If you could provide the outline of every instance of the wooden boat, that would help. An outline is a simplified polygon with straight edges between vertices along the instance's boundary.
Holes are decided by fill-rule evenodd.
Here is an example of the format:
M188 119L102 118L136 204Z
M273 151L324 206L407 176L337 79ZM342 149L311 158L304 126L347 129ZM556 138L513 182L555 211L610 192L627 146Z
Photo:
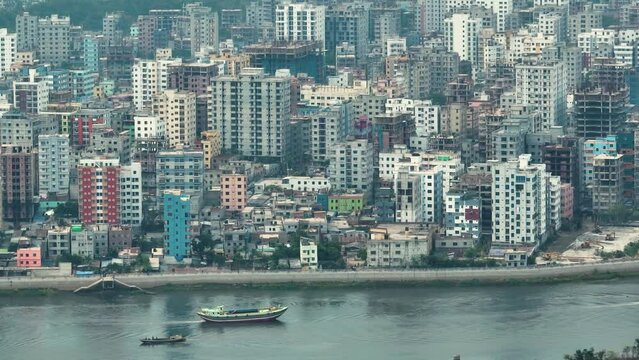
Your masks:
M273 306L263 308L245 309L235 309L225 310L223 306L220 306L210 309L205 308L196 313L203 319L208 322L219 323L236 323L259 322L273 321L283 314L287 309L287 307Z
M185 336L179 335L174 335L172 336L160 338L157 337L147 338L140 339L143 345L148 345L163 344L174 343L183 342L187 340Z

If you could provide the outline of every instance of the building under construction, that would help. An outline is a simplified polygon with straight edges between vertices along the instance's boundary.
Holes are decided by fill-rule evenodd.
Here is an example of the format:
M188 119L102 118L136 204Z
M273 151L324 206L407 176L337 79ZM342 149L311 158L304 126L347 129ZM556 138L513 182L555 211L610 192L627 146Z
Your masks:
M616 134L625 123L628 111L628 100L629 93L627 88L608 91L601 88L590 88L575 93L574 98L574 116L576 135L583 138L590 139L598 138Z
M297 41L295 42L285 42L261 43L250 45L244 48L244 52L249 55L252 68L253 67L263 68L266 73L273 74L280 69L289 69L292 75L303 73L313 77L318 82L323 82L325 78L324 65L324 56L321 42L317 41Z
M624 75L628 68L612 59L606 58L598 58L593 65L591 85L574 93L574 116L576 135L587 139L592 139L616 134L625 123L629 109L629 90L625 80Z

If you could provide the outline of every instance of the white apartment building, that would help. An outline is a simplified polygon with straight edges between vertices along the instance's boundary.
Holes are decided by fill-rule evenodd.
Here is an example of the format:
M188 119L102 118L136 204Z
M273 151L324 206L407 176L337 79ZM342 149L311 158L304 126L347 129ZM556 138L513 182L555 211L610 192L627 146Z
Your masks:
M614 57L617 61L619 63L633 68L636 62L637 54L637 45L634 43L622 43L614 45L613 50Z
M38 21L38 47L37 51L38 59L42 62L51 63L55 65L59 65L68 61L69 57L71 43L70 32L71 26L69 17L59 16L54 14L47 18L40 18Z
M329 169L329 176L333 189L342 190L354 190L364 192L370 191L373 181L374 165L374 153L373 144L364 139L353 139L335 144L329 151L329 158L330 162Z
M560 61L526 60L515 66L515 75L516 89L515 94L517 103L524 104L532 104L541 114L542 126L542 130L548 130L553 126L557 125L562 126L566 123L566 110L567 106L566 97L566 68L564 63Z
M410 172L409 167L400 167L394 180L395 204L395 221L398 223L407 222L409 223L422 222L422 194L420 176Z
M411 264L413 259L422 255L429 255L433 247L433 235L428 228L417 228L403 224L380 224L379 227L370 229L370 237L366 244L367 254L367 265L370 267L405 267Z
M522 59L531 55L540 55L544 48L554 46L556 45L556 37L553 35L546 35L540 32L532 33L522 29L509 37L509 47L507 53L507 58L510 64L517 64Z
M312 106L326 107L347 101L351 101L362 95L370 95L370 89L367 81L355 80L352 86L315 85L303 85L300 90L300 100Z
M389 38L385 39L385 43L383 55L386 57L391 56L399 56L405 54L407 50L407 45L406 38L392 37L394 38Z
M134 136L135 140L146 139L164 139L166 134L166 127L163 118L153 115L134 115Z
M193 57L202 52L207 51L216 52L219 47L219 29L220 23L217 11L213 12L211 8L203 6L198 3L184 5L185 12L189 19L189 35L191 43L191 56Z
M613 29L594 29L589 32L582 33L577 35L577 46L581 49L583 53L589 54L602 45L606 45L611 47L614 46L617 34L617 31Z
M143 219L142 203L143 199L142 190L142 168L140 162L133 162L129 165L121 167L120 176L120 200L119 204L120 212L120 224L129 225L137 226L141 224Z
M265 76L263 69L249 68L244 68L239 76L220 76L213 79L208 95L209 129L218 131L221 135L223 149L234 149L244 156L265 157L283 157L286 153L286 134L291 112L291 79L287 76Z
M17 39L15 33L9 33L5 27L0 30L0 77L2 77L7 73L11 71L11 66L16 62L17 46Z
M286 177L282 178L281 187L285 189L296 191L312 192L327 191L331 189L331 184L329 179L324 177L291 176Z
M437 32L442 32L444 24L444 20L447 13L446 0L417 0L415 17L416 27L420 34L425 34Z
M509 18L513 12L513 0L478 0L477 4L485 7L492 10L496 17L496 32L504 32L510 28L510 20Z
M539 32L545 35L553 35L559 41L564 40L567 31L564 27L561 14L556 13L540 13L538 19L538 23L537 23Z
M397 175L399 167L408 167L410 171L419 171L422 163L422 157L420 153L414 153L404 145L395 145L392 152L380 152L378 155L378 175L381 181L388 182L393 182Z
M415 129L416 135L419 137L426 137L432 135L440 134L441 124L441 110L439 105L432 105L432 101L424 101L423 103L415 105L414 109Z
M171 60L144 60L136 59L132 69L132 82L133 100L136 110L140 111L151 108L154 95L168 88L168 69L169 65L178 65L182 63L181 59Z
M322 48L325 49L325 24L326 10L324 6L318 6L307 3L287 3L277 5L275 16L275 36L277 41L318 41L322 43Z
M479 35L482 28L482 20L473 18L470 14L464 13L454 13L452 16L444 20L444 28L445 42L448 50L458 53L460 60L470 61L476 67L479 63Z
M441 151L437 152L426 152L422 153L422 168L429 169L441 170L443 178L443 193L446 194L453 188L459 179L459 178L464 172L464 165L459 154L445 151Z
M561 182L561 178L558 176L548 176L548 186L549 208L548 214L549 218L548 226L555 231L559 231L561 227L562 223L562 209Z
M314 242L307 239L302 238L300 241L300 262L303 267L306 266L310 269L315 270L318 266L318 255L317 246Z
M196 94L192 92L172 90L166 90L153 96L153 113L165 127L165 137L168 141L169 147L177 149L187 146L194 146L196 139L196 128L197 124L196 109Z
M49 102L49 88L47 85L46 81L36 79L36 69L29 69L29 73L28 78L23 81L13 81L13 95L14 93L13 104L14 108L27 113L39 113L47 110Z
M69 140L68 134L59 134L55 135L40 135L38 138L38 166L39 194L41 198L45 199L52 195L60 197L68 196L69 192L70 170L69 157L70 153Z
M493 209L492 213L493 233L492 239L493 243L519 244L532 243L542 244L547 239L548 218L547 214L549 210L548 201L548 183L549 173L546 172L544 164L530 164L531 154L519 155L519 159L493 165L492 170L493 181L492 188Z
M472 239L479 239L481 231L480 214L480 198L466 193L452 191L445 195L444 221L445 229L445 235L451 237L462 237ZM474 245L474 241L470 241L470 246Z
M311 115L311 154L314 161L322 162L328 160L328 150L336 143L342 141L349 135L354 116L353 105L350 101L323 109Z

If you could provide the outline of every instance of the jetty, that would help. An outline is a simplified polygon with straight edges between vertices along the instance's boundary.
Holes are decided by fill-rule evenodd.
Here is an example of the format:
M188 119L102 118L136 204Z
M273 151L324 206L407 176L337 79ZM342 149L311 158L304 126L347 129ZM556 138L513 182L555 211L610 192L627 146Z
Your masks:
M87 291L100 290L126 289L133 290L137 290L147 294L154 294L135 285L131 285L124 282L120 280L115 278L115 276L111 276L109 277L103 277L92 283L88 285L77 288L73 293L78 293Z

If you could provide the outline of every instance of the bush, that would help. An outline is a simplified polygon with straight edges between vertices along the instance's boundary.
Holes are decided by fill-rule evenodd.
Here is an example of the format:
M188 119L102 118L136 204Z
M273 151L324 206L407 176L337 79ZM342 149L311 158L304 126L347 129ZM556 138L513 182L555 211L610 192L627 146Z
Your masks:
M624 247L624 251L623 251L627 256L631 257L635 257L639 251L639 242L631 242Z

